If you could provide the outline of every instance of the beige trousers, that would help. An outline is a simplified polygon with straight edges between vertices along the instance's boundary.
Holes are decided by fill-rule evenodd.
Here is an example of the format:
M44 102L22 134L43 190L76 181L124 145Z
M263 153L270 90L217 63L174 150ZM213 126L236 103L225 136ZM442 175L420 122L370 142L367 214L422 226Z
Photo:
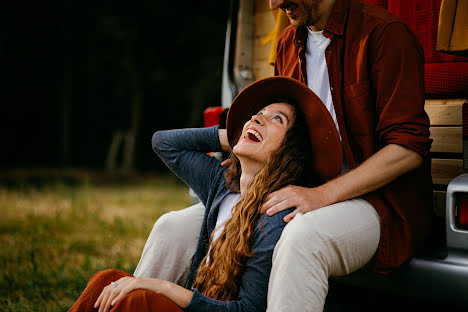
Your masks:
M333 276L340 276L348 274L366 265L373 257L377 249L380 237L380 217L371 204L363 199L353 199L315 210L302 215L298 214L285 228L275 248L273 256L273 264L269 284L267 312L288 311L323 311L325 300L328 290L328 277Z
M297 215L285 228L273 254L273 265L270 278L268 296L268 312L299 311L322 311L328 290L328 277L348 274L366 265L375 254L380 239L380 219L373 206L363 199L354 199L326 207L304 214ZM204 211L203 205L198 204L186 209L164 215L156 223L149 237L134 276L155 277L171 281L181 285L185 284L196 247Z
M171 281L181 286L185 286L189 273L192 260L196 250L199 234L203 219L205 207L200 203L182 210L170 212L162 216L156 221L144 247L140 260L134 273L134 276L141 277L151 277Z

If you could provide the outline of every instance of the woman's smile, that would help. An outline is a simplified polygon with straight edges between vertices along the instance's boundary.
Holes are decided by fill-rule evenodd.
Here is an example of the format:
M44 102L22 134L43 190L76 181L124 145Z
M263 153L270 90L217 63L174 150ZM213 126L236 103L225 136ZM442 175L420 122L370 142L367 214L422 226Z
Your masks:
M254 115L245 123L242 134L236 146L234 146L233 151L239 158L247 158L258 163L264 163L274 152L278 150L282 143L286 133L294 121L294 109L290 104L284 103L274 103L267 106Z
M255 129L253 128L249 128L245 131L244 136L244 138L255 142L260 142L264 139L263 138L259 132Z

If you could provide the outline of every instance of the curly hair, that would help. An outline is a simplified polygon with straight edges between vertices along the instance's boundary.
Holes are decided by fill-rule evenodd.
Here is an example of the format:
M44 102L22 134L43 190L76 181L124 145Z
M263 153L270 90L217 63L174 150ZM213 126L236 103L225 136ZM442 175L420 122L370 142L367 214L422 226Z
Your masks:
M202 261L199 267L193 287L198 289L203 295L222 301L232 300L237 298L242 275L242 270L248 258L252 256L254 252L251 247L250 240L260 215L259 210L265 201L268 194L290 184L308 185L305 173L306 160L311 147L305 117L299 111L298 106L293 100L281 98L271 102L274 103L288 103L294 108L294 122L292 126L287 132L283 143L279 149L268 158L264 166L256 175L250 183L246 192L242 193L240 201L232 208L232 217L227 221L221 234L213 244L213 231L211 238L212 245L209 252ZM232 152L230 156L231 163L224 173L227 188L240 193L240 184L241 168L239 159Z

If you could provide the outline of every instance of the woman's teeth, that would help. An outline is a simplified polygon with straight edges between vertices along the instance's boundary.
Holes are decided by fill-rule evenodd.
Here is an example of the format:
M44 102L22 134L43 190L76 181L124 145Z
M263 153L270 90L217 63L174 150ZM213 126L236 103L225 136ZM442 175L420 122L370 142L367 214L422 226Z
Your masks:
M261 135L256 131L252 129L248 129L246 132L247 136L247 138L252 139L255 141L260 142L262 139Z

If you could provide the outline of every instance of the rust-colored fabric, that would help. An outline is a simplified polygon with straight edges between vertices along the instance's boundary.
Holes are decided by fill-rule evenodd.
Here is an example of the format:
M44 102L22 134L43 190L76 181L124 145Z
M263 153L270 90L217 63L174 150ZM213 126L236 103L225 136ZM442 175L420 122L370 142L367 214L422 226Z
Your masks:
M323 33L332 40L325 53L328 68L332 98L341 134L346 160L350 168L356 167L386 145L397 144L417 152L424 158L424 164L419 168L405 174L381 189L364 196L377 210L381 218L381 238L376 257L375 272L387 273L398 267L425 246L434 218L432 207L432 182L430 174L430 157L429 120L424 110L424 59L422 49L411 31L395 17L383 9L358 0L337 0ZM275 74L289 76L306 83L305 51L307 36L307 29L289 26L282 34L279 40L275 70Z
M163 296L151 291L139 289L130 293L124 297L114 306L109 310L115 312L180 312L183 310L170 300ZM132 276L131 274L115 269L110 269L98 272L92 276L88 283L86 288L72 307L68 312L77 312L98 311L98 309L94 308L94 304L105 286L125 276Z
M440 7L437 41L437 50L440 51L455 52L468 51L468 1L464 0L443 0Z
M249 119L263 108L282 96L292 99L298 103L300 111L307 119L307 124L311 146L309 155L312 160L306 170L310 184L315 186L319 183L330 179L341 173L342 161L342 154L339 134L329 112L318 96L308 88L308 86L299 82L295 79L288 77L275 76L256 81L245 88L239 93L233 101L228 113L227 120L227 132L229 144L234 147L240 138L245 123Z

